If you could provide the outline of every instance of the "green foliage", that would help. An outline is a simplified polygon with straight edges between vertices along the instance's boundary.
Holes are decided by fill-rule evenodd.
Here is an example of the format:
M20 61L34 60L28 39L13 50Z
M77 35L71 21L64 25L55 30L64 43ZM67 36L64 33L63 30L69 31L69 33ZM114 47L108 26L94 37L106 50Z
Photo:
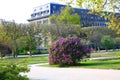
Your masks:
M61 13L58 15L52 15L50 18L51 21L56 24L79 24L80 26L80 19L78 14L73 14L74 11L73 10L70 6L66 6L65 9L61 10Z
M3 24L0 28L0 36L1 34L0 41L1 43L6 45L10 47L9 48L12 50L12 54L15 58L17 56L18 50L19 46L18 48L18 44L17 40L22 37L24 33L22 28L21 25L18 24L14 22L10 22L6 24Z
M116 52L116 55L119 56L120 56L120 51Z
M120 49L120 37L115 37L117 38L114 38L116 45L119 46Z
M0 80L30 80L25 76L23 76L19 73L24 72L28 72L29 70L27 66L13 63L5 63L7 64L3 63L5 64L0 64Z
M93 34L97 32L98 33L102 34L103 35L109 35L114 38L117 37L119 37L120 35L116 34L116 31L113 30L108 28L109 27L100 27L94 26L96 27L87 27L81 28L82 31L86 34L87 34L88 37L92 36Z
M10 38L7 34L7 33L6 29L4 25L0 24L0 42L4 44L7 44L9 42Z
M114 48L115 42L114 41L110 36L106 35L102 37L101 42L105 47L106 51L107 50L110 48Z
M90 13L95 14L101 15L101 16L106 18L110 21L106 24L108 24L108 27L116 31L118 35L119 33L120 35L120 22L119 24L120 20L120 6L119 3L120 5L120 0L62 0L60 1L64 1L64 2L73 4L74 2L77 6L82 7L87 7L85 8L90 9ZM110 14L108 13L109 14L103 13L100 12L102 11L107 11L112 12ZM116 13L116 12L119 13L119 15L118 13L116 17Z
M102 36L104 36L104 35L110 35L114 39L117 44L116 45L118 44L119 45L119 39L115 37L119 37L120 35L116 34L116 32L114 30L112 30L106 27L84 27L84 28L81 28L81 31L85 34L86 34L87 37L86 37L86 41L89 41L89 44L91 44L91 46L95 47L94 47L99 49L99 48L104 48L104 45L101 45L101 38L102 38ZM115 38L115 39L114 38ZM85 40L84 41L85 41Z
M48 51L46 50L32 50L32 54L48 54Z
M102 34L98 32L94 32L93 35L90 36L89 39L92 45L93 43L95 50L99 50L101 43L101 39L103 35Z
M79 25L69 25L69 24L57 24L56 26L55 24L49 25L48 26L44 26L44 28L47 27L48 29L47 29L48 31L45 32L44 34L46 34L46 32L50 33L48 35L50 37L52 43L53 42L62 37L64 37L64 38L71 37L71 36L74 37L74 35L76 35L80 33L80 29L82 28ZM73 35L73 36L72 35Z
M34 51L36 46L40 46L44 42L46 37L49 37L48 42L50 41L51 42L56 40L60 37L68 37L72 34L76 34L79 33L80 29L80 26L78 25L41 25L32 23L28 24L24 24L8 23L10 24L0 25L0 42L10 47L10 49L11 49L14 56L15 57L17 57L18 54L24 52L25 55L28 50L29 52L30 50L31 54L33 49ZM46 45L50 45L50 43L49 43L45 43Z
M118 35L119 33L120 35L120 13L118 14L116 15L118 16L114 16L117 14L114 13L110 15L108 16L110 17L108 17L110 21L111 22L107 23L109 28L111 28L111 29L116 31Z

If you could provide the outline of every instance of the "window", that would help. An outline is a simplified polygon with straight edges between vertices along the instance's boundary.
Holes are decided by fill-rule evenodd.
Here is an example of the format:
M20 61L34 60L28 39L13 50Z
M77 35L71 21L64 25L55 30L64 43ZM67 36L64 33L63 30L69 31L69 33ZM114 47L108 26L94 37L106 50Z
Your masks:
M52 10L53 14L55 13L54 9L53 12Z
M92 20L95 18L91 17Z
M56 6L53 6L53 9L56 9Z
M35 14L31 14L31 17L35 17L37 15Z
M39 9L42 10L42 7Z
M37 9L34 9L34 13L36 10Z
M37 21L37 24L41 24L43 22L41 21Z
M43 24L48 24L48 19L44 20L43 19Z
M46 11L42 12L45 14L46 14Z
M46 6L47 9L49 6Z
M61 10L65 9L63 8L65 7L61 7Z
M40 13L43 14L43 12Z
M49 10L47 10L47 13L49 13Z

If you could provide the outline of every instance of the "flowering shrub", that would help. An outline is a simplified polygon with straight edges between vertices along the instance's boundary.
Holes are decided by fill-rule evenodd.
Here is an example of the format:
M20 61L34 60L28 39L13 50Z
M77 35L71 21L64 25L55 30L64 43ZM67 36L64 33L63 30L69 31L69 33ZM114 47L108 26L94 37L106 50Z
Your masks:
M83 42L82 44L79 38L61 38L57 41L56 42L56 43L51 46L49 53L49 64L55 64L66 65L70 65L68 64L73 65L77 63L77 62L83 59L83 57L89 57L90 55L90 49L88 48L84 45L83 46Z

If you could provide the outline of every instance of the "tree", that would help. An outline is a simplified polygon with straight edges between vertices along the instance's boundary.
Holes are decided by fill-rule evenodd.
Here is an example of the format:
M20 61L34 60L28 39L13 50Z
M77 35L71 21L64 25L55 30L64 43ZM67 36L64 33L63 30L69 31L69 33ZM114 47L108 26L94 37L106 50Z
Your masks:
M5 25L1 24L0 25L0 42L4 44L7 44L9 42L10 38L7 34L7 31Z
M50 19L53 23L58 24L79 24L80 26L80 19L78 14L76 13L74 13L74 11L70 6L66 6L65 9L61 10L60 14L59 15L55 15L55 14L50 17Z
M84 27L80 29L82 30L81 31L85 32L85 33L88 37L88 38L94 34L94 32L97 32L103 35L110 35L112 38L119 37L120 35L115 33L117 32L113 30L108 28L109 27Z
M116 45L115 43L116 49L120 49L120 37L115 37L117 38L114 38Z
M110 36L106 35L102 37L101 42L105 47L106 51L110 48L114 48L115 42L114 41Z
M10 22L6 24L2 24L0 27L0 33L1 37L0 35L0 41L2 44L10 47L10 49L12 49L13 56L15 57L16 53L17 47L16 43L14 43L17 38L20 37L17 35L19 34L15 32L18 31L18 33L20 29L17 30L18 27L17 27L15 23L11 22Z
M102 34L98 32L94 32L92 36L89 37L89 41L90 39L91 43L95 44L94 45L95 50L99 50L100 48L101 43L101 39L103 35Z
M14 22L10 22L6 24L4 24L4 32L6 36L5 38L4 36L3 42L1 42L5 44L4 42L6 42L6 45L7 45L11 48L13 57L15 58L16 57L18 53L17 52L18 46L16 42L16 40L22 36L21 29L21 27L17 24Z
M80 7L85 7L92 10L93 12L93 9L96 13L98 9L98 12L104 10L109 10L114 11L112 10L116 11L114 10L119 11L120 11L120 6L119 8L120 4L119 6L120 1L118 0L61 0L59 1L63 1L70 4L74 4Z
M74 3L78 6L81 7L85 7L89 9L90 9L90 13L95 14L101 15L103 17L107 18L109 21L109 23L107 23L109 28L113 29L114 30L119 34L120 34L120 22L119 24L120 20L120 0L61 0L59 1L64 1L68 3ZM100 12L102 11L111 11L111 13L107 12L109 13ZM119 13L116 13L117 12Z
M73 37L77 36L78 33L80 33L80 28L81 30L80 26L76 25L62 24L64 25L60 24L58 25L49 25L48 28L49 26L48 33L49 31L49 35L51 38L52 42L53 42L62 37L62 38Z
M36 25L32 23L31 23L27 25L26 26L26 30L25 28L26 35L25 33L26 38L25 36L26 40L25 38L26 42L27 46L28 46L28 50L30 53L31 56L33 54L31 54L33 49L35 48L35 43L36 45L35 41L35 37L33 37L37 34L36 31L36 27L35 29Z
M86 34L87 38L86 36L86 42L91 42L87 44L91 46L99 49L99 47L102 48L101 41L102 36L107 35L109 35L113 38L120 37L120 36L118 33L117 35L115 31L110 29L107 27L83 27L85 28L81 28L81 32L82 31ZM85 40L84 39L84 41L85 41Z
M40 46L43 43L43 41L46 38L46 35L47 35L48 31L47 29L49 29L49 27L41 25L35 23L30 23L25 25L24 29L25 37L26 39L25 40L26 40L26 44L27 44L29 53L30 52L30 55L32 55L32 50L35 50L36 49L36 46ZM46 29L46 28L48 28Z

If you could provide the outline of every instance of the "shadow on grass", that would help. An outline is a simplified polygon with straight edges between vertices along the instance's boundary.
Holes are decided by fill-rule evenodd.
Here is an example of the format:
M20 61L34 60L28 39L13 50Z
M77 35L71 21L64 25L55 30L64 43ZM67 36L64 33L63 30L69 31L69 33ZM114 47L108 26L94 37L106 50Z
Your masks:
M78 68L98 68L98 69L120 69L120 60L106 60L106 61L86 61L86 62L81 62L73 65L63 65L62 66L60 65L59 67L63 68L62 67L65 67L68 68L68 67L78 67ZM57 66L58 66L58 65Z
M90 61L86 62L88 61L84 62L78 63L77 66L103 66L107 65L120 64L120 62L118 61L106 60L108 61Z

